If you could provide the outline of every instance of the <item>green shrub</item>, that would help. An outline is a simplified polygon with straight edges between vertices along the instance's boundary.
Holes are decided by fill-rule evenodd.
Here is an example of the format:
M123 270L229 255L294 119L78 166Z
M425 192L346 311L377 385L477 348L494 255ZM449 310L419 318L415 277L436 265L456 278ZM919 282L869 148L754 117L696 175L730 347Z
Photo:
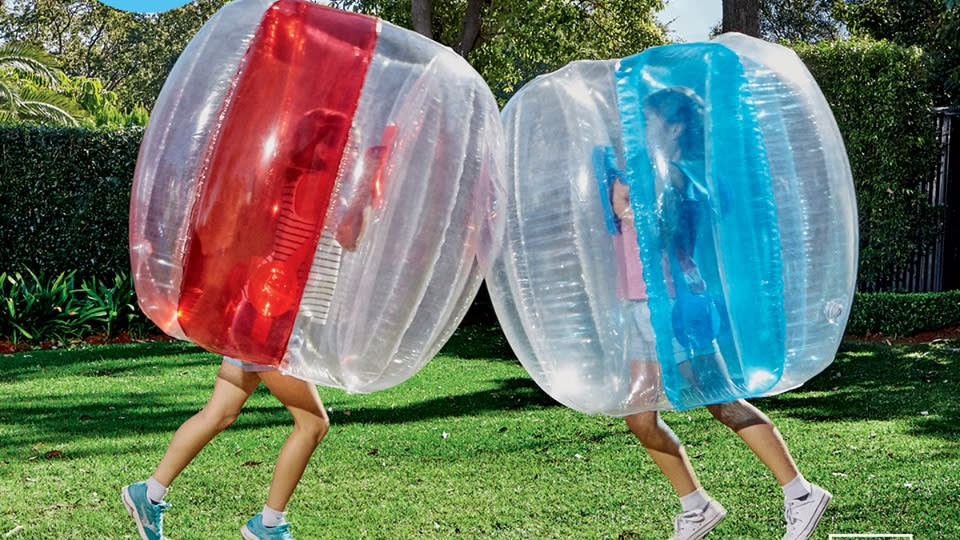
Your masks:
M937 330L950 327L960 326L960 290L940 293L857 293L854 299L850 319L847 326L847 332L855 335L876 334L905 337L926 331Z
M127 230L130 189L142 132L141 128L107 131L65 128L25 127L0 128L0 247L0 272L10 272L25 267L50 276L74 269L82 277L112 277L115 272L129 268Z
M118 272L111 281L104 282L97 278L82 282L80 289L84 294L84 304L90 309L95 309L103 314L101 318L97 319L99 326L108 337L121 330L125 330L134 335L143 335L155 329L153 323L143 314L138 305L132 280L128 272Z
M139 337L157 330L139 309L135 301L132 280L127 272L119 273L108 283L95 279L76 285L76 271L62 273L49 280L41 273L26 271L0 274L0 338L16 343L27 342L36 344L47 341L62 342L94 334L110 337L122 330Z
M95 320L102 319L107 313L98 307L86 304L78 297L74 286L75 272L62 273L50 281L28 270L24 273L0 274L0 296L5 308L0 323L0 329L12 342L54 340L61 341L84 334Z
M845 141L856 188L860 225L859 290L889 290L914 253L929 249L940 230L940 210L931 206L921 188L922 183L931 177L939 152L931 111L933 103L926 86L927 72L921 51L882 41L852 39L848 41L821 42L815 45L798 44L793 47L808 66L829 102Z

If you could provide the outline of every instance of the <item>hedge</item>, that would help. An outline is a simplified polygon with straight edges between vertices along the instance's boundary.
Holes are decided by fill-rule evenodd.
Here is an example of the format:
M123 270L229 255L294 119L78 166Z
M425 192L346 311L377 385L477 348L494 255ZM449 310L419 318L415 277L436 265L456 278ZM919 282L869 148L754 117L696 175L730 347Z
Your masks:
M0 247L0 272L14 272L26 268L49 275L75 270L78 276L112 279L115 273L129 268L127 230L130 190L139 146L143 131L141 127L107 131L72 128L23 127L2 127L0 131Z
M858 204L860 239L858 289L862 291L890 291L894 284L894 279L906 266L912 255L930 249L941 229L942 209L934 208L920 186L932 178L940 150L935 131L932 112L933 102L926 86L927 70L921 50L882 41L853 39L846 41L821 42L815 45L797 44L794 48L813 74L832 109L844 139L853 174Z
M903 337L915 335L922 332L960 326L960 290L938 293L856 293L846 331L856 335L881 334L886 336Z
M931 207L919 187L933 172L938 150L931 115L932 100L924 87L926 72L920 51L885 42L857 39L794 46L817 80L832 107L845 140L857 188L860 232L860 290L889 290L893 280L914 253L929 246L940 230L938 209ZM0 272L13 272L25 267L51 275L75 269L81 277L93 275L106 278L129 267L127 251L127 222L129 191L142 130L138 128L115 131L90 131L75 129L0 127L0 246Z

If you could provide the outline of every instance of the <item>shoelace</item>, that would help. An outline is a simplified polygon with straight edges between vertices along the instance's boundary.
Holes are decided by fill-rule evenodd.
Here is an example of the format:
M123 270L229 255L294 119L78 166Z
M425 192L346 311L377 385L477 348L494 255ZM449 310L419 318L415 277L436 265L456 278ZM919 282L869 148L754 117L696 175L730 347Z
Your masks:
M283 540L294 540L293 534L289 532L290 528L290 523L283 523L273 528L276 532L280 534L279 538Z
M785 517L788 527L791 526L800 521L799 512L801 508L810 501L809 497L802 499L795 499L787 502L785 509Z
M694 525L702 522L705 518L703 510L697 509L698 510L693 510L679 514L676 518L675 525L675 530L678 534L685 525Z

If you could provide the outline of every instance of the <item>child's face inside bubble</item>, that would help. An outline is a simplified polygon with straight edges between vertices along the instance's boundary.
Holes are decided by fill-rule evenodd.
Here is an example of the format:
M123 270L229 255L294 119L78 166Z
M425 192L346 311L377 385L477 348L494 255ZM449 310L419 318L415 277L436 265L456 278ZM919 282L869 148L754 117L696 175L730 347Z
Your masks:
M644 102L644 116L646 120L646 139L648 156L657 168L671 162L702 159L704 143L703 137L704 109L701 101L690 89L679 87L660 90L649 95Z
M679 137L682 130L682 125L677 123L670 123L658 112L648 108L646 112L646 142L648 155L651 161L658 170L664 170L669 163L678 159L680 155Z

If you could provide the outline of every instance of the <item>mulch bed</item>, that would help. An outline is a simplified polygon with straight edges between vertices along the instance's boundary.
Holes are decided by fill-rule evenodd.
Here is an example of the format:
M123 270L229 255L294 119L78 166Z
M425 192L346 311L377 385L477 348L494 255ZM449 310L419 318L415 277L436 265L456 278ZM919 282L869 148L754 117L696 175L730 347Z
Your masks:
M14 343L10 340L0 339L0 354L10 354L34 350L43 350L69 348L84 345L123 344L162 341L170 341L174 339L162 334L158 334L135 338L123 331L109 337L104 334L96 334L80 338L72 339L66 342L54 341L44 341L38 345L26 343Z

